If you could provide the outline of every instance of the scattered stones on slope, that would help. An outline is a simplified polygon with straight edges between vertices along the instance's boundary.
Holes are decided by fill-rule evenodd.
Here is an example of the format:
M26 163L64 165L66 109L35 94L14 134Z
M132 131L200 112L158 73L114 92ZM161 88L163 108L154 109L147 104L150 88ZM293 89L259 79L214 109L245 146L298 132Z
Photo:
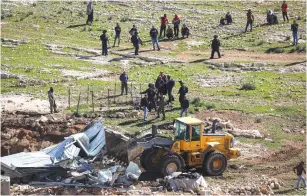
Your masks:
M214 70L214 69L218 69L222 71L235 72L239 73L243 72L254 71L266 71L271 70L273 69L267 67L271 66L266 64L266 63L257 62L241 64L224 62L221 63L217 62L209 62L211 63L207 66L211 69Z
M233 75L234 74L220 75L211 75L209 74L205 75L199 74L195 74L194 77L196 80L198 85L199 83L201 87L207 88L211 88L229 86L238 85L242 84L242 82L244 78L243 76Z
M25 40L16 40L4 38L1 38L1 43L2 41L1 45L2 47L6 47L13 48L17 46L29 43L29 41Z

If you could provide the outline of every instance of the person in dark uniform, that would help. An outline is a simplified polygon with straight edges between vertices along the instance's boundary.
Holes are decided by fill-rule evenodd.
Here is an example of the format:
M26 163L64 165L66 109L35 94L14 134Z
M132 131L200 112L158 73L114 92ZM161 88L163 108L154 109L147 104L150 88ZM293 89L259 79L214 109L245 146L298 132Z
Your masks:
M184 98L184 97L188 92L188 87L184 86L184 83L181 81L179 81L181 87L180 87L178 92L179 96L179 100L180 104L181 104Z
M133 36L131 38L131 42L132 42L135 49L135 55L138 55L139 53L139 44L143 45L142 44L142 40L139 38L138 33L139 32L135 32Z
M226 16L225 17L227 22L227 26L228 25L232 24L232 17L230 13L231 12L227 12Z
M103 30L103 33L100 37L101 42L102 40L102 55L107 56L108 54L108 46L109 42L106 32L107 34L107 30Z
M88 16L86 23L88 25L92 25L93 19L93 9L92 0L90 0L87 6L87 8L86 12Z
M219 57L220 58L221 58L220 51L219 52L220 42L217 35L214 35L214 40L213 38L211 46L212 50L210 59L213 59L214 57L214 53L217 52Z
M157 93L155 88L153 84L149 84L148 86L149 88L139 94L147 94L148 100L148 109L150 113L152 111L150 110L154 108L156 112L157 109L156 107L155 98Z
M169 75L167 75L167 79L166 86L168 96L169 100L168 98L168 103L172 103L170 102L174 101L174 98L172 94L172 90L175 85L175 81L173 79L172 80L170 75Z
M120 28L119 23L117 23L117 24L114 30L115 30L115 35L113 47L115 47L116 40L118 39L118 47L120 43L120 39L121 27Z
M125 92L127 96L128 86L128 76L124 70L123 72L120 76L121 86L121 95L123 95L124 91L125 88Z

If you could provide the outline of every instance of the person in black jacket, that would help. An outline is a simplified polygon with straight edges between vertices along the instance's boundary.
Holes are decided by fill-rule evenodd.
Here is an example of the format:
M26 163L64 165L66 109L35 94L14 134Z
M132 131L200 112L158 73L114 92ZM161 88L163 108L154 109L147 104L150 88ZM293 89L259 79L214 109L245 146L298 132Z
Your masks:
M115 30L115 35L113 47L115 47L116 39L118 39L118 47L120 43L120 39L121 27L120 28L119 23L117 23L117 24L114 30Z
M148 109L150 113L151 111L151 109L154 108L156 112L157 108L156 107L155 99L157 92L156 94L156 90L153 84L149 84L148 86L150 87L146 90L140 93L141 94L147 94L148 100Z
M168 98L168 103L172 103L170 102L174 101L174 98L172 94L172 90L175 85L175 81L173 79L172 80L170 75L169 75L167 75L167 79L166 86L168 96L169 100Z
M232 17L230 13L231 12L227 12L226 16L225 17L227 22L227 26L228 25L232 24Z
M160 94L158 98L158 105L157 118L160 118L160 114L161 112L163 116L162 120L165 120L165 108L166 102L165 104L164 96Z
M297 45L298 43L298 25L294 19L292 26L291 24L291 30L293 33L293 45Z
M179 89L178 93L179 95L179 100L180 104L181 104L184 98L184 97L188 92L188 87L184 86L184 83L181 81L179 81L179 82L181 86Z
M188 38L190 34L189 29L184 23L183 26L181 30L182 38L184 38L186 36Z
M157 45L157 48L159 52L160 48L158 41L158 31L153 25L150 31L150 35L152 40L153 48L154 51L155 49L155 45Z
M144 112L144 121L146 121L148 109L148 105L149 105L147 94L145 94L145 95L141 100L141 106Z
M186 117L187 115L189 106L189 102L186 97L187 96L184 96L182 101L181 104L181 109L180 116L181 118L184 112Z
M130 29L129 33L132 37L135 33L136 31L137 33L137 29L135 25L132 25L134 26Z
M220 51L219 52L220 42L217 35L214 35L214 40L213 38L211 46L212 50L210 59L213 59L214 57L214 53L217 52L219 57L220 58L221 58Z
M139 53L139 44L142 44L142 42L138 35L138 32L135 32L133 36L132 35L131 40L135 49L135 55L138 55Z
M102 40L102 55L103 55L107 56L108 54L108 46L109 42L106 32L107 34L107 30L103 30L103 33L100 37L101 42Z

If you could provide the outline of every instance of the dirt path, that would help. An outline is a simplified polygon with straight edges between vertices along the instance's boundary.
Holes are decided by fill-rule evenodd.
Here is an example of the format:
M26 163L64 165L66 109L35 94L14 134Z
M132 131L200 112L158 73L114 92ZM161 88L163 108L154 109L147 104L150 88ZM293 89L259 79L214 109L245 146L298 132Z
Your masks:
M206 61L210 62L212 61L216 62L241 61L249 61L253 62L253 61L257 62L270 63L270 64L275 63L289 63L287 64L306 62L306 57L304 53L283 53L279 54L271 53L262 53L256 52L242 51L232 50L222 51L222 55L225 54L219 59L215 59L213 60L209 59L211 51L207 50L208 51L186 51L179 54L176 57L180 60L199 61Z

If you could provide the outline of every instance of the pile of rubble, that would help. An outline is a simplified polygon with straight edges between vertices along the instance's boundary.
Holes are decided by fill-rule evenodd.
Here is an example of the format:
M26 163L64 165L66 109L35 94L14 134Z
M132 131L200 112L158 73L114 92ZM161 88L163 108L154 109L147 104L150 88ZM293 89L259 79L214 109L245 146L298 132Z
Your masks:
M207 118L206 121L206 126L210 128L207 129L211 129L212 126L214 121L216 122L215 126L217 131L225 131L230 133L235 136L246 137L246 138L259 139L264 137L263 134L261 134L259 130L245 130L239 129L234 127L229 120L225 120L218 118Z
M16 115L3 115L2 118L3 122L1 124L1 152L2 156L3 156L20 152L25 152L36 151L45 148L63 140L64 138L69 136L82 130L82 129L89 121L89 119L83 118L71 118L70 116L58 113L54 114L50 114L42 116Z

